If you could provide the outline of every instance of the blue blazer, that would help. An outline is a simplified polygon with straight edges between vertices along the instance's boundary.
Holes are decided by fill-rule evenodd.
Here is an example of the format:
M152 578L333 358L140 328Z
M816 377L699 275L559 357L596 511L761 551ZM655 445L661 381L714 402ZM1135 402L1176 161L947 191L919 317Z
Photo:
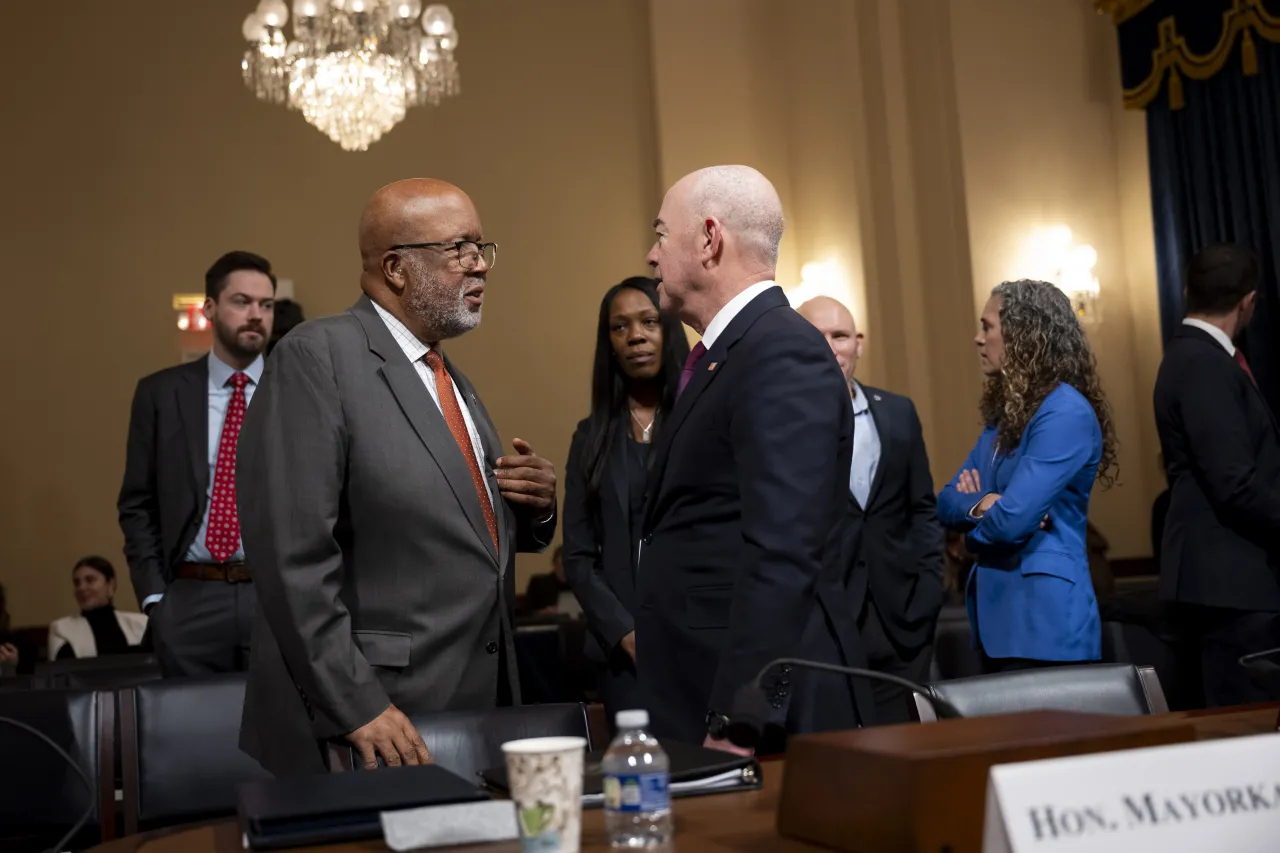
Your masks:
M983 494L996 492L1002 496L976 523L968 514L982 496L957 492L959 473L945 486L938 498L938 516L945 526L967 531L967 547L977 558L966 588L966 604L976 644L994 658L1023 658L1054 661L1095 660L1101 657L1100 617L1090 575L1085 542L1088 504L1103 449L1099 423L1088 401L1072 387L1062 384L1049 394L1030 421L1018 446L1007 453L997 450L997 428L986 428L961 469L977 469ZM1038 526L1046 514L1052 523L1045 530Z

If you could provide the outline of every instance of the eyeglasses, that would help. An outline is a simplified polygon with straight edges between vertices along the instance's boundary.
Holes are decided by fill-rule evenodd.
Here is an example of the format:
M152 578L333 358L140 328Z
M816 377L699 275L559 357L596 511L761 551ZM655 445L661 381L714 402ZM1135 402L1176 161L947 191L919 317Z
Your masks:
M494 242L454 241L447 242L431 242L391 245L390 250L442 247L452 248L456 251L460 267L468 271L474 269L483 255L486 268L492 269L495 265L498 245Z

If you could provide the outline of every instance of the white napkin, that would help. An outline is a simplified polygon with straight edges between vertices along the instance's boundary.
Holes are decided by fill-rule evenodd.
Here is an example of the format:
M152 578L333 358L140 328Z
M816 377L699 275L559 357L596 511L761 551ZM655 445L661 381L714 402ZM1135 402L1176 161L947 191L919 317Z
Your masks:
M488 801L434 806L387 812L380 815L386 845L394 851L404 851L432 847L512 840L519 838L514 802L508 800Z

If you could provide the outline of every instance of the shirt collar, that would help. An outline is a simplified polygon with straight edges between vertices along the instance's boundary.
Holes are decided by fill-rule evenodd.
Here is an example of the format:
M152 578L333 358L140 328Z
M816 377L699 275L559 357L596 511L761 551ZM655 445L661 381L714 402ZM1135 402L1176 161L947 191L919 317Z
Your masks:
M1199 329L1210 335L1226 350L1228 354L1234 357L1236 348L1228 335L1216 326L1201 320L1194 318L1184 318L1181 322L1185 325Z
M227 385L237 370L221 360L210 350L208 357L208 364L210 387L221 389ZM259 384L265 366L264 357L260 353L257 358L243 371L254 385Z
M708 324L702 337L702 343L708 350L712 347L715 341L724 331L732 321L754 298L775 285L774 280L767 280L752 285L742 291L725 304Z
M371 300L374 308L411 364L420 360L431 350L430 346L417 339L410 330L393 315L377 303Z
M853 394L853 398L852 403L855 417L869 411L869 402L866 395L860 384L855 381L850 382Z

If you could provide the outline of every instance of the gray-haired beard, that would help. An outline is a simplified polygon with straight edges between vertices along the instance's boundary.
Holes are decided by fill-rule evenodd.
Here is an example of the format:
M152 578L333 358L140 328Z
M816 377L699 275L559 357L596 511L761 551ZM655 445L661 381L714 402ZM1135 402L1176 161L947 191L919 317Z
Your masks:
M473 309L466 304L464 294L467 289L477 284L483 284L483 279L468 275L456 288L444 282L437 276L425 269L414 264L409 265L414 268L414 283L410 285L405 302L406 311L422 322L436 340L443 340L457 337L477 327L481 321L482 308Z

